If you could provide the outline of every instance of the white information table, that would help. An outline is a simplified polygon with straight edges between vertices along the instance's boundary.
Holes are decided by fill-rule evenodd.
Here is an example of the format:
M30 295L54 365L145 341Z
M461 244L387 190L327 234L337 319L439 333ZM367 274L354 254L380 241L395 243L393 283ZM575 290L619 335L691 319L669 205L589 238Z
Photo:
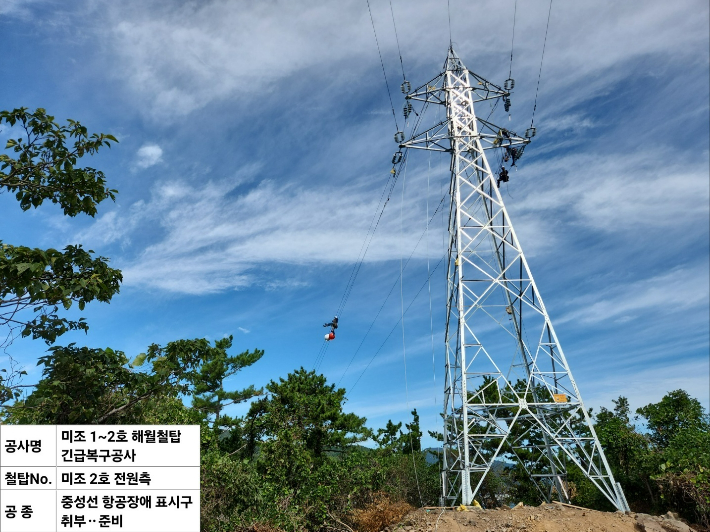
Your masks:
M54 532L62 530L148 532L200 532L200 427L196 425L167 426L147 425L1 425L0 430L0 532Z

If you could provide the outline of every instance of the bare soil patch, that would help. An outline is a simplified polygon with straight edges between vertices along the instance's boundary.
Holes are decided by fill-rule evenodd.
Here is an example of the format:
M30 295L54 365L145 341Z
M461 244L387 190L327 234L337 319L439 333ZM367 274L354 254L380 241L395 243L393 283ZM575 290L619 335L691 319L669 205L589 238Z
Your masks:
M512 509L506 508L487 510L471 507L465 511L434 509L419 509L409 513L398 524L383 528L383 532L680 532L703 531L704 529L690 526L669 512L663 516L652 516L645 514L615 512L614 513L568 507L557 504L544 504L537 507L519 506Z

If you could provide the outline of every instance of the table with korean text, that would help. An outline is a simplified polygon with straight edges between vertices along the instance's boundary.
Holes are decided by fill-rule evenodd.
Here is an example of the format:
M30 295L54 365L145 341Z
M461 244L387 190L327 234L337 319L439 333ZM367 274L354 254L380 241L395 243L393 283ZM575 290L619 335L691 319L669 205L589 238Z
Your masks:
M0 430L0 532L50 532L75 530L90 532L106 530L133 532L200 532L200 427L196 425L180 426L88 425L1 425Z

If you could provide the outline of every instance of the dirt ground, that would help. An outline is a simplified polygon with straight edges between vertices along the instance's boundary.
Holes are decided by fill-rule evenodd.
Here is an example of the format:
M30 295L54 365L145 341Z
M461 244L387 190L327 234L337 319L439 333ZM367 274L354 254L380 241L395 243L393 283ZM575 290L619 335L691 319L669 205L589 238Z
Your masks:
M625 513L618 512L612 513L574 508L557 504L545 504L535 507L519 506L512 509L504 508L491 510L469 507L467 511L432 509L419 509L409 514L397 525L386 528L384 532L624 532L691 532L692 528L672 514L656 517L645 514Z

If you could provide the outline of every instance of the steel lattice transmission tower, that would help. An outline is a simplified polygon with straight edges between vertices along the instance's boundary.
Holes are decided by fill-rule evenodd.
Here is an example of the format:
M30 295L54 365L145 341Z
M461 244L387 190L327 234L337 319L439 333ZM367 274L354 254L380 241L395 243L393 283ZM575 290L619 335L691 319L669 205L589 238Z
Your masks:
M510 83L501 88L466 69L454 50L450 47L442 74L411 92L407 82L402 86L409 104L413 100L446 106L446 119L404 141L400 138L402 148L450 152L451 164L446 340L446 366L444 412L443 495L446 504L470 504L481 488L497 457L519 460L545 500L570 500L566 473L571 464L585 474L618 510L629 510L620 485L615 482L512 225L486 156L486 149L502 149L516 160L530 140L475 116L474 103L501 97L509 107Z

